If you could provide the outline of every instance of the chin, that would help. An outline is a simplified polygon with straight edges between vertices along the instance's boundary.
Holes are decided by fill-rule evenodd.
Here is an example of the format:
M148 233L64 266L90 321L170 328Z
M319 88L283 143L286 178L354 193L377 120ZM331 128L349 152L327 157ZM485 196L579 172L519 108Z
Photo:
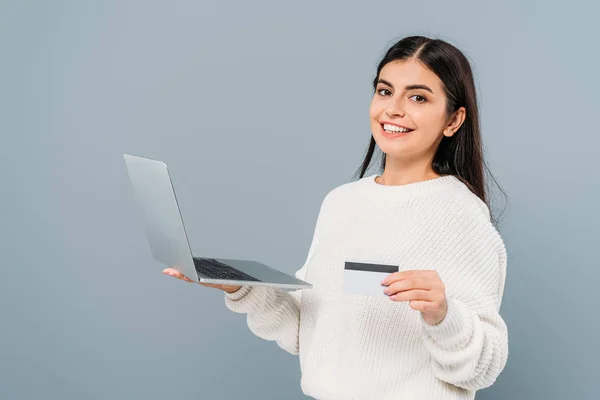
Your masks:
M391 139L378 135L374 135L375 142L382 152L391 157L406 155L410 147L405 139L408 137L406 137L399 139Z

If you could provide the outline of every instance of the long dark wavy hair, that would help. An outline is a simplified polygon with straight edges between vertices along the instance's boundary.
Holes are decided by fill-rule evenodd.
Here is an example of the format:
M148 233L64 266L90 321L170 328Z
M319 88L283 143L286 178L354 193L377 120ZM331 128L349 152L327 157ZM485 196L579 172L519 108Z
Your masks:
M411 36L402 39L389 48L378 66L376 75L373 81L373 90L376 90L380 72L385 65L393 61L416 59L436 74L442 81L447 99L447 112L449 116L463 106L466 110L465 120L457 132L451 137L443 137L434 156L432 165L434 172L440 175L454 175L464 183L490 208L490 202L486 186L485 173L493 180L504 196L504 193L491 174L484 159L481 135L477 97L472 69L468 60L460 50L445 41L421 36ZM358 171L359 178L363 177L370 166L376 147L376 143L372 135L364 160ZM385 169L386 157L383 153L380 168ZM492 222L497 223L496 219L492 216Z

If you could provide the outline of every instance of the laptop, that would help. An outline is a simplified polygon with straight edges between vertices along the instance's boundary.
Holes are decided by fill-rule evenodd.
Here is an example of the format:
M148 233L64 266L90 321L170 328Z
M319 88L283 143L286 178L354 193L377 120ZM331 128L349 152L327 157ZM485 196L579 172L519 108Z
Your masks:
M149 245L154 258L163 264L176 270L195 282L247 286L265 286L292 290L312 288L312 285L293 276L256 261L222 258L211 256L194 256L192 252L168 169L164 162L127 154L123 154L125 163L133 190L133 194L141 215Z

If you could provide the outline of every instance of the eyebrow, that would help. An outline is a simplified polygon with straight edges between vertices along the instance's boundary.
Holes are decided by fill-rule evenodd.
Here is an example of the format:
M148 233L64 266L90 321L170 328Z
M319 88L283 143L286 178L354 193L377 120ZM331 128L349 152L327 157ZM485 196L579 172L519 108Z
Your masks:
M428 91L433 94L433 90L427 86L426 85L418 84L412 84L414 85L409 85L405 87L405 90L416 90L420 89ZM378 79L378 83L381 83L386 85L392 88L394 87L391 83L383 79Z

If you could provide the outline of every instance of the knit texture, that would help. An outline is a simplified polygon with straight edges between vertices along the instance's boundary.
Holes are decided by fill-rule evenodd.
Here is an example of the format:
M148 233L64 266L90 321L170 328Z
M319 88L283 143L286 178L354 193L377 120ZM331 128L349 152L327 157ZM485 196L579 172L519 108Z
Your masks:
M500 235L491 223L488 208L458 178L447 176L401 186L386 186L376 183L374 175L338 187L329 192L322 203L306 261L295 275L313 284L313 289L291 291L261 287L243 287L235 293L225 294L225 303L231 311L247 314L248 327L258 337L275 342L289 353L298 354L302 373L301 386L305 395L324 400L342 399L395 400L473 399L477 390L488 387L494 383L506 364L508 352L507 328L499 313L506 275L506 250ZM344 293L343 286L345 260L397 265L401 270L436 270L444 283L448 302L448 314L440 324L431 327L407 302L394 302L390 298Z

